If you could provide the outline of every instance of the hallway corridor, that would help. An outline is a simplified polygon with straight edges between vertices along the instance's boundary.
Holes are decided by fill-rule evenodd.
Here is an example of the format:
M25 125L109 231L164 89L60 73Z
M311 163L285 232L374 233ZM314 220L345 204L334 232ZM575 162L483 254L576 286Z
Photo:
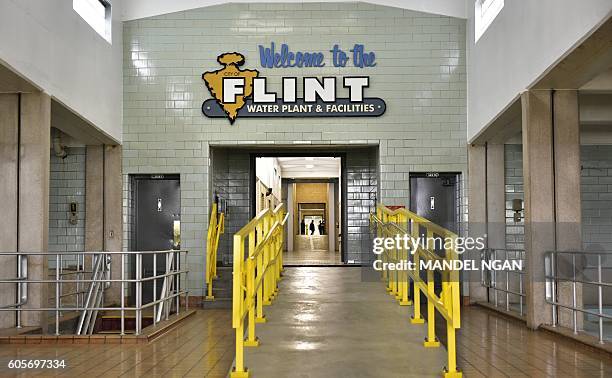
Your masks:
M257 333L261 343L259 347L245 349L246 365L254 377L439 377L446 360L445 348L423 348L426 327L409 324L409 308L399 306L386 292L382 282L362 282L361 269L356 267L303 267L285 269L284 278L280 284L280 293L274 304L266 309L267 322L258 327Z

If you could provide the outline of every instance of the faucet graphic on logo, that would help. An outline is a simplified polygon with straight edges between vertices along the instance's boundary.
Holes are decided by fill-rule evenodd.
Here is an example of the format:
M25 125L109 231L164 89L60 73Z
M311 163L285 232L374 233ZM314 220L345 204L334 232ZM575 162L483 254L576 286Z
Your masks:
M225 53L218 56L217 60L224 68L210 72L205 72L202 77L211 94L226 114L230 121L230 124L233 124L238 114L239 110L243 108L246 103L246 98L252 95L253 89L253 79L259 75L258 70L241 70L239 67L243 65L245 61L244 55L236 52L231 53ZM240 91L229 93L223 93L224 83L227 80L240 82L240 85L230 86Z

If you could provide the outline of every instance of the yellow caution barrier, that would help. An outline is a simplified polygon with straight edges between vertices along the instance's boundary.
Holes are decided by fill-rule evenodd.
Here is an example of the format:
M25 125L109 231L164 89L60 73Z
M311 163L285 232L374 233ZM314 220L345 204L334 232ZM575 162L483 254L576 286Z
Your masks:
M232 325L236 332L236 348L235 365L230 375L233 378L249 377L249 372L244 365L244 346L256 347L260 344L255 332L256 323L262 323L266 321L263 311L263 305L269 305L278 293L278 288L277 284L280 279L283 268L283 259L284 227L287 220L287 215L284 204L280 204L274 210L268 209L261 212L239 231L234 235L233 258L233 306ZM244 320L248 318L248 327L246 339L244 333Z
M407 236L413 239L410 245L416 248L398 248L397 243L393 244L392 248L385 248L381 255L382 265L410 262L412 268L401 270L383 270L382 276L387 286L387 291L398 300L400 305L413 305L412 324L423 324L424 320L421 314L421 292L427 299L427 337L424 343L424 347L439 347L440 343L435 334L435 312L437 311L446 321L448 362L443 374L445 378L461 377L462 373L457 369L456 344L456 330L460 328L460 298L459 271L452 269L439 269L444 261L450 262L459 259L455 250L457 235L442 227L403 208L393 210L378 204L376 213L370 215L371 225L376 227L378 237L385 238L402 239ZM441 291L436 292L433 276L436 271L441 278ZM441 248L434 248L435 239L444 241ZM412 282L412 302L409 298L410 282ZM439 255L435 250L444 251L443 255Z

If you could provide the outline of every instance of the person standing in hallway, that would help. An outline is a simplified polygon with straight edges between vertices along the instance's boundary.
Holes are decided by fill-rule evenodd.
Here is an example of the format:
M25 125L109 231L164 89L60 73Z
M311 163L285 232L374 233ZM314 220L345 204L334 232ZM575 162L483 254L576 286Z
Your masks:
M302 219L300 225L300 235L305 235L306 233L306 225L304 219Z
M313 219L310 223L309 227L310 233L310 235L314 235L315 231L315 228L314 221Z
M318 224L319 235L324 235L324 226L323 221L320 221Z

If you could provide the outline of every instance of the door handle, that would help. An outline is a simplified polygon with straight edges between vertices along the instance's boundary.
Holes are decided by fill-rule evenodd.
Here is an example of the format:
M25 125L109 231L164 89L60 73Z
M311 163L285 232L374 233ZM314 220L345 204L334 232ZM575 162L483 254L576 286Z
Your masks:
M162 200L163 199L159 198L157 200L157 211L160 212L162 211Z

